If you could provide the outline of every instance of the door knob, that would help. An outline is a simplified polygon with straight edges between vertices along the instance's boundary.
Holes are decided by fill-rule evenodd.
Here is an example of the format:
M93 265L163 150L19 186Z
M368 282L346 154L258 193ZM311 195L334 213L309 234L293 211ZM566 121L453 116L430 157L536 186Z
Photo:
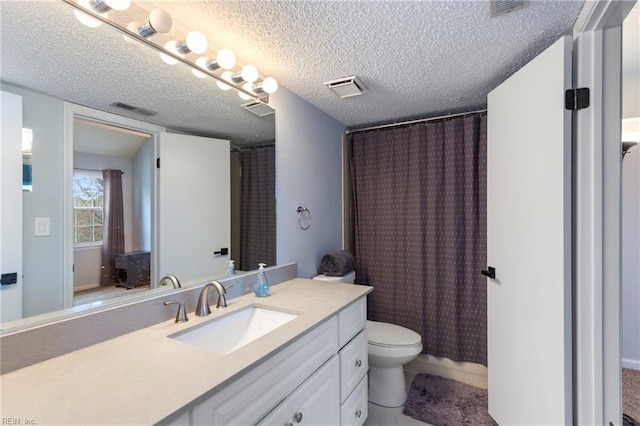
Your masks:
M481 274L488 277L492 279L495 279L496 275L495 274L495 268L490 266L486 269L488 270L483 270L482 269Z
M214 255L218 255L223 256L228 255L228 248L221 248L220 251L216 251L215 250Z

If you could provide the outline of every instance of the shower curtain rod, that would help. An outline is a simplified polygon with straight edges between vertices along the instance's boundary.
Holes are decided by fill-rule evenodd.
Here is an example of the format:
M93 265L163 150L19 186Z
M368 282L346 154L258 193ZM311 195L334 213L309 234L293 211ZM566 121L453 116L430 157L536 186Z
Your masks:
M82 168L74 167L73 170L87 171L94 172L101 172L104 170L100 170L92 169ZM121 171L121 175L122 174L124 175L125 173Z
M346 134L361 132L386 128L391 127L407 125L438 120L449 118L454 118L469 115L477 114L482 113L488 111L485 109L481 109L483 110L479 110L461 113L445 115L441 116L407 121L388 124L381 125L358 129L348 130L347 129Z

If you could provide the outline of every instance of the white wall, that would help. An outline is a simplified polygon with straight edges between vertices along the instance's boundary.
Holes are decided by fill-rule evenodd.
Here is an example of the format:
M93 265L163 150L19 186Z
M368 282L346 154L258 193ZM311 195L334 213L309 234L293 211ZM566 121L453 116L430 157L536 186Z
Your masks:
M276 184L277 216L277 263L298 262L298 276L309 278L316 275L322 256L328 252L342 248L342 136L345 130L344 125L281 86L278 91L271 96L270 103L276 110ZM312 224L306 232L299 228L296 210L298 206L306 206L312 213Z
M21 149L22 127L22 97L11 93L0 92L0 128L1 132L0 149L0 222L2 229L0 236L0 270L1 274L16 273L16 283L3 285L0 288L0 322L6 322L22 318L22 294L23 290L22 277L22 157Z
M74 249L74 291L79 291L100 286L101 272L102 246L78 247Z
M151 227L152 209L151 200L152 198L154 166L155 162L153 158L153 143L151 139L147 139L141 147L132 160L132 175L134 184L132 190L132 213L133 217L131 231L131 251L139 251L137 250L151 251Z
M623 161L622 180L622 329L622 367L640 369L640 219L640 147L636 146L627 153Z
M63 168L63 101L44 95L3 84L2 90L23 96L23 127L33 128L33 192L23 192L23 316L27 317L64 308L63 297L63 185L64 181ZM50 237L33 237L33 222L35 217L50 217Z

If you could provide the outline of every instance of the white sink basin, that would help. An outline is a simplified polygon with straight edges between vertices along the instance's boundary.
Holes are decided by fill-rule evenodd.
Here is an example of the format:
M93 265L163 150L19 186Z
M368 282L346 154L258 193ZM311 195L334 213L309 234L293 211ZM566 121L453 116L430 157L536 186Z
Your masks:
M167 336L180 341L191 344L218 354L228 354L272 331L296 318L299 315L267 308L252 305L235 312L177 333Z

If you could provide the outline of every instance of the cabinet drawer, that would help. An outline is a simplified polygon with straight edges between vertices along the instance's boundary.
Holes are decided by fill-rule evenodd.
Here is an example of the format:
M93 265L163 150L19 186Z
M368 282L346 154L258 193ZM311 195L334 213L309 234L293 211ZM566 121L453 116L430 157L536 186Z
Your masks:
M339 425L340 414L339 395L339 377L337 357L334 357L316 372L296 390L279 406L260 422L258 426L276 426L301 424L305 425Z
M282 401L298 386L323 364L337 352L336 341L337 318L334 316L321 325L230 384L195 406L192 413L193 423L197 425L246 425L255 424Z
M341 407L341 426L362 426L368 415L368 409L367 376L365 375L359 383L354 391L344 403Z
M339 347L343 346L357 334L366 326L366 297L361 297L361 298L346 308L339 312L338 316L339 326Z
M339 355L340 361L341 387L341 401L345 401L368 370L368 347L367 330L364 329L340 351Z

